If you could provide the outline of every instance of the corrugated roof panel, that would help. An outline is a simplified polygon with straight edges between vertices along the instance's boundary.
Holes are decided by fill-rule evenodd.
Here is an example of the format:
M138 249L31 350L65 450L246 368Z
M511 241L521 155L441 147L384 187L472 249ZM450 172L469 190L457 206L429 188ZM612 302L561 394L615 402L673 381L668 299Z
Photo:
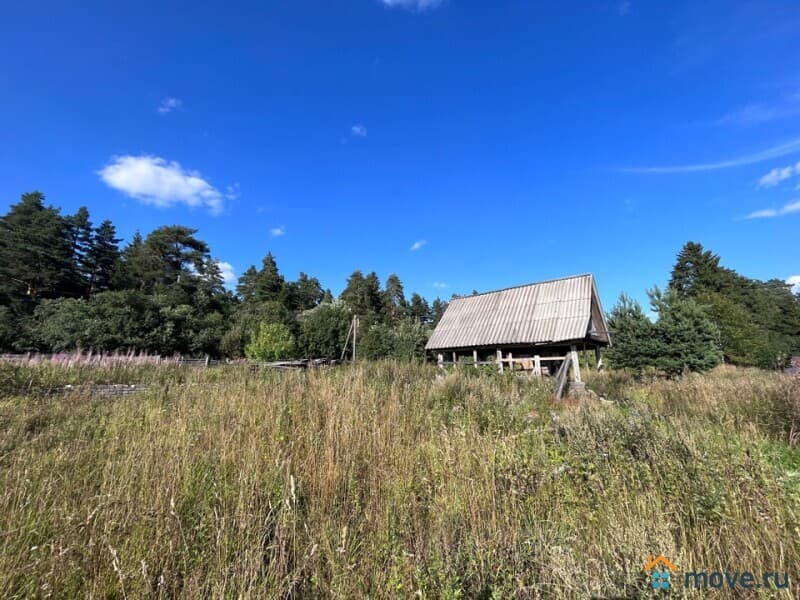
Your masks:
M450 303L426 346L428 350L500 345L554 343L586 338L592 312L592 299L599 305L592 274L588 274L550 281L537 283L456 299Z

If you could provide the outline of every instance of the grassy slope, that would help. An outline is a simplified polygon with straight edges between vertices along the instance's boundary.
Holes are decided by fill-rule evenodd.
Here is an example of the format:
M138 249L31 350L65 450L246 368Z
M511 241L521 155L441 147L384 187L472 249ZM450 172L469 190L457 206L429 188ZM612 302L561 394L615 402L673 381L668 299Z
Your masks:
M478 376L471 369L441 377L435 368L382 364L307 373L250 374L238 368L175 372L137 366L128 376L152 384L144 395L114 400L69 396L42 398L35 391L62 382L125 380L125 370L1 367L0 382L28 382L29 395L0 398L0 596L184 596L409 597L419 590L423 597L575 597L649 594L642 569L645 555L665 553L683 570L748 569L752 571L800 570L800 452L790 447L793 417L800 424L800 384L778 375L732 370L680 380L634 384L621 375L596 376L590 385L616 402L552 405L545 387L493 374Z

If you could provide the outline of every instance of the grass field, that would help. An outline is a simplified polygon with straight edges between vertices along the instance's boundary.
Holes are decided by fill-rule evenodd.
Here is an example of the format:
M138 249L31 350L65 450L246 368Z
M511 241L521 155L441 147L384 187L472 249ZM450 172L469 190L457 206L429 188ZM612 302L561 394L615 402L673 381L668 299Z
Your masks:
M551 403L547 385L469 369L443 375L434 367L381 363L309 372L253 374L241 367L189 370L148 366L112 367L0 366L0 389L15 390L0 397L0 597L287 597L560 598L655 596L642 569L648 554L665 554L683 571L787 571L793 576L790 589L753 591L750 597L796 597L800 563L800 383L781 375L731 369L675 381L635 382L623 374L594 375L588 385L609 401ZM149 383L146 393L118 399L93 398L80 391L49 396L49 388L88 381Z

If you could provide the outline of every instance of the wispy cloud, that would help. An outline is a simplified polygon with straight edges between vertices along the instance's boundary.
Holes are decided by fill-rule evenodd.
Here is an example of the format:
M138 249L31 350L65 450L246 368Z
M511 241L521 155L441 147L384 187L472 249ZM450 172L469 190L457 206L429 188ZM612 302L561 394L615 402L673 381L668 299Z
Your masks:
M800 275L792 275L786 279L786 283L792 286L792 290L794 294L800 294Z
M275 227L271 229L270 230L270 235L273 237L280 237L285 235L286 233L286 229L284 225L280 225L282 226Z
M790 165L785 167L773 169L759 179L759 187L772 187L777 185L783 181L797 175L800 175L800 161L794 165Z
M97 173L107 185L145 204L163 208L167 208L181 204L194 208L206 208L213 214L220 214L224 208L224 195L198 172L185 169L177 162L150 155L125 155L112 157L111 161Z
M789 203L780 208L768 208L755 211L744 217L744 219L758 219L778 217L796 213L800 213L800 200Z
M218 266L224 283L226 287L233 285L236 281L235 269L230 263L223 261L217 261Z
M434 282L433 282L432 286L437 289L445 289L449 287L449 284L448 284L444 282L436 281Z
M735 108L721 117L717 121L718 125L750 126L777 120L800 116L800 92L794 91L773 102L754 102Z
M632 6L632 2L628 0L618 3L617 10L619 16L625 16L629 14Z
M418 240L413 243L410 249L412 251L417 251L427 244L427 240Z
M238 182L231 185L226 186L225 197L229 200L235 200L239 198L241 194L240 191L240 186Z
M349 134L341 137L339 142L343 145L348 144L351 139L358 138L366 138L368 135L368 130L366 126L362 124L355 124L349 129Z
M620 172L646 174L660 174L681 173L702 172L737 167L757 163L795 153L800 152L800 137L788 142L754 153L716 162L665 166L625 167L616 169Z
M381 4L389 8L400 8L415 11L422 11L439 7L443 2L443 0L380 0Z
M173 111L182 108L183 102L181 99L173 97L167 97L162 100L157 108L157 112L162 115L165 115Z
M364 125L360 124L357 124L351 127L351 137L358 137L363 138L367 137L368 131Z

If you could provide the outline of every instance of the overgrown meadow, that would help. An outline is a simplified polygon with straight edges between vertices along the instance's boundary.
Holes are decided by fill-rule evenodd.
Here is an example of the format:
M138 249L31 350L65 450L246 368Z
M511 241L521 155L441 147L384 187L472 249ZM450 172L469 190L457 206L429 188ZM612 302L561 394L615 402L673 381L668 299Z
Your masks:
M682 570L789 571L793 577L791 590L759 590L761 597L796 597L800 561L800 382L782 375L734 369L670 380L635 381L617 372L593 376L588 386L604 399L551 402L549 383L469 369L443 373L434 367L385 362L306 372L253 372L239 365L205 370L146 365L108 366L0 365L0 499L0 597L282 597L563 598L655 596L642 569L648 554L665 554ZM146 392L120 398L95 397L79 383L148 383ZM63 384L78 386L66 393L52 393Z

